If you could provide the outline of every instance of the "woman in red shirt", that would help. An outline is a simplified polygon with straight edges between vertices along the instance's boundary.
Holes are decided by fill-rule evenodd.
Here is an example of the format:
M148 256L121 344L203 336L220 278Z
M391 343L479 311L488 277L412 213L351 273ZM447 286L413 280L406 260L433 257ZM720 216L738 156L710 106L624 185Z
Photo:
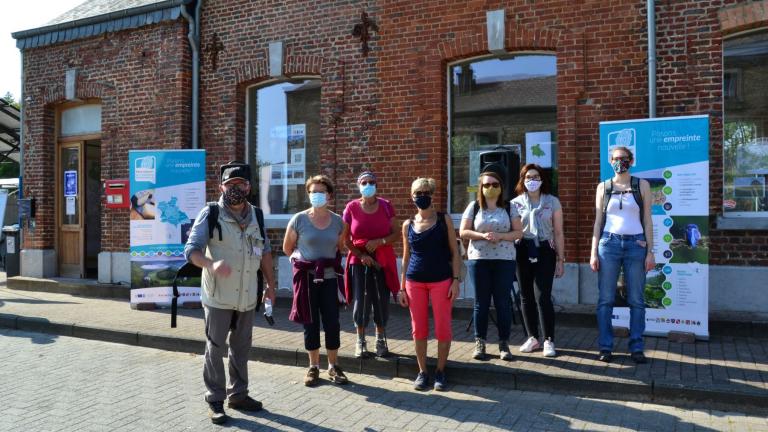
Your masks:
M399 288L395 254L391 244L398 238L398 225L391 202L376 195L376 177L371 171L365 171L358 176L357 185L361 194L361 198L350 201L343 212L344 230L342 236L349 251L345 279L347 302L353 304L353 317L357 330L358 338L355 351L356 358L369 356L364 332L370 320L371 309L376 327L376 356L383 357L388 355L385 329L389 314L389 295L396 295Z

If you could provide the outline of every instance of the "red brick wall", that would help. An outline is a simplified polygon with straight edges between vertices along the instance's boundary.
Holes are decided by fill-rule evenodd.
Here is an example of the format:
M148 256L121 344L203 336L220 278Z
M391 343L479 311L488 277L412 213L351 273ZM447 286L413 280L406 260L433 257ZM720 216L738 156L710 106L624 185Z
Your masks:
M645 0L571 0L549 1L517 0L449 0L283 1L208 0L204 3L202 29L203 58L201 82L201 145L208 150L209 198L214 198L219 164L245 156L245 87L268 80L267 49L270 42L280 40L286 44L286 75L313 75L322 78L321 112L323 172L337 181L336 211L355 195L354 178L364 166L379 174L381 195L392 199L401 218L413 212L408 196L410 182L419 174L438 179L437 207L446 207L447 175L447 67L450 62L485 55L485 11L505 8L508 51L541 51L557 54L557 81L560 193L565 209L568 261L587 262L593 218L594 189L598 180L599 152L598 122L648 116ZM723 35L751 28L768 27L766 1L728 0L680 0L657 2L658 116L711 115L711 178L712 262L716 264L768 265L768 232L715 231L714 217L722 211L722 162L721 43ZM127 47L104 49L99 60L91 59L94 77L130 77L135 86L120 84L121 121L110 131L105 131L105 140L120 142L114 177L125 176L125 149L136 145L138 136L170 147L186 145L189 78L185 31L180 23L173 29L148 28L118 35ZM66 60L106 43L100 39L39 50L60 60L50 68L34 50L26 58L29 90L63 81ZM367 59L360 55L360 42L350 34L363 10L380 26L370 43L372 51ZM123 239L104 243L115 250L127 248L127 217L106 215L105 235ZM36 127L31 143L50 143L50 118L40 110L26 127ZM161 44L174 46L178 55L140 60L142 47L151 50ZM145 83L147 70L168 71L169 84ZM35 232L31 245L51 245L52 227ZM28 174L39 173L52 162L41 153ZM118 58L128 62L118 70L109 68ZM214 69L214 33L220 44ZM38 194L52 182L38 181ZM152 106L152 113L127 107ZM157 42L159 32L168 36ZM279 230L269 234L278 240ZM166 91L162 100L156 91ZM131 121L121 120L129 113Z
M183 148L189 145L190 127L191 62L186 34L186 23L179 21L114 33L85 40L28 50L24 54L24 129L25 149L24 196L36 198L37 210L36 230L25 230L24 248L55 248L56 229L54 201L55 181L54 170L57 108L64 102L65 71L71 67L78 70L77 98L100 101L102 106L101 179L128 178L128 149ZM105 209L102 197L102 251L127 251L129 246L128 210Z

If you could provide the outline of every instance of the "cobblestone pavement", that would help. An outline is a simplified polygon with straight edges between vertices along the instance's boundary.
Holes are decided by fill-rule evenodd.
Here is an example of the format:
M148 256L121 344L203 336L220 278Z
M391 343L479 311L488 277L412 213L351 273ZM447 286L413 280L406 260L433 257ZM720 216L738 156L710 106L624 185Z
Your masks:
M474 431L497 430L536 431L607 430L722 431L768 431L766 418L730 412L679 409L660 405L592 399L570 396L457 385L445 393L415 392L406 379L386 379L349 373L351 384L341 387L326 383L310 390L300 383L305 370L296 367L250 362L251 395L265 403L265 411L250 416L230 409L228 430L349 431ZM0 329L0 431L159 431L220 430L206 418L206 405L203 401L202 356L67 337L54 337L44 334Z
M510 362L500 361L495 343L496 330L491 322L488 335L490 360L484 363L488 368L516 369L536 374L573 379L625 382L662 382L667 385L763 394L768 390L768 339L739 337L713 336L709 341L685 344L671 342L664 338L646 337L646 353L651 361L644 365L635 365L626 354L626 339L617 338L614 362L607 365L595 360L597 331L593 328L557 327L558 358L543 358L541 351L528 354L518 353L515 347L524 341L522 325L514 325L510 342L516 359ZM0 285L0 314L11 314L26 317L37 317L57 323L66 323L95 328L125 330L169 337L204 340L203 310L181 310L177 328L171 330L168 310L143 311L131 310L127 301L80 297L70 295L12 290ZM288 308L275 308L276 326L270 327L260 315L255 320L253 345L303 350L302 327L287 320ZM395 354L413 356L413 344L410 333L410 320L404 312L395 312L387 326L390 349ZM472 331L466 332L467 321L453 320L454 339L450 360L471 364L479 363L471 358L474 346ZM355 335L350 309L341 312L342 330L341 356L353 355ZM436 357L436 342L430 341L428 354ZM369 346L373 345L372 329L369 329ZM400 308L392 305L393 311Z

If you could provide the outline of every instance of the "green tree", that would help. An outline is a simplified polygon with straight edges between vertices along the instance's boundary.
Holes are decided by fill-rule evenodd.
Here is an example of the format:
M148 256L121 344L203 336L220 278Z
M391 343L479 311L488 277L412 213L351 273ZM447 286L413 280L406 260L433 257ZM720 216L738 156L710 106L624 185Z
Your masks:
M16 101L12 93L10 92L6 92L6 93L2 98L3 100L12 106L13 106L17 109L20 109L20 102Z

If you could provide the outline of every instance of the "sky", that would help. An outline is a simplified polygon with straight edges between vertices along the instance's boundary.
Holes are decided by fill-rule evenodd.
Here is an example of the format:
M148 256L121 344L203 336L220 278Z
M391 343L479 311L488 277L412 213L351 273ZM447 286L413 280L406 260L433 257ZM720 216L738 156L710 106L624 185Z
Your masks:
M0 72L0 98L8 92L12 93L16 100L20 100L21 86L21 61L20 52L16 47L16 41L11 37L11 33L21 30L26 30L43 26L43 25L85 1L81 0L0 0L0 14L3 18L2 32L0 30Z

